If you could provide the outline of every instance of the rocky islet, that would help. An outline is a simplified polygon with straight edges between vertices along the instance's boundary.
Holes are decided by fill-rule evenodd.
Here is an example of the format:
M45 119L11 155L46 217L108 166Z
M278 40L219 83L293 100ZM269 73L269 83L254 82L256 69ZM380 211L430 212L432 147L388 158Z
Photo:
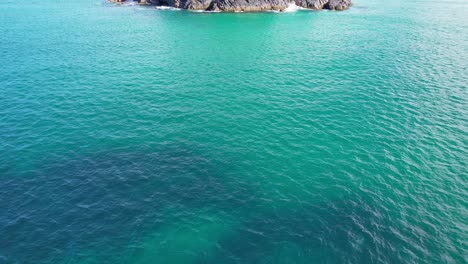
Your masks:
M129 0L109 0L113 2L121 3L126 2L137 2L143 5L166 6L177 8L192 10L214 11L225 12L250 12L273 11L286 11L291 5L295 5L301 8L316 10L324 9L341 11L349 8L352 4L351 0L293 0L295 1L287 0L135 0L137 1Z

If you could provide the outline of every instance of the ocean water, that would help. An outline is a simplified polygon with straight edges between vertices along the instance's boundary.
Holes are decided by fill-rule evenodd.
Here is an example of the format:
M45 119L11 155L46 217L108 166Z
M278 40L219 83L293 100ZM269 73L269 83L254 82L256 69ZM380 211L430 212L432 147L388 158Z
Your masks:
M353 8L344 12L308 12L236 14L204 13L113 5L100 0L17 1L1 0L0 13L0 263L66 263L71 264L114 263L468 263L468 149L468 2L464 0L440 1L356 0Z

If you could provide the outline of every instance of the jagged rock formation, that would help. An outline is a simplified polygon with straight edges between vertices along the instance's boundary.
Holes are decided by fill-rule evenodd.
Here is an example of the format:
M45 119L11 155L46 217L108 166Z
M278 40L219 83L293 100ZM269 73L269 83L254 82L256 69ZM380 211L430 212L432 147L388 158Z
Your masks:
M160 6L166 6L194 10L218 11L231 12L236 12L243 11L247 12L275 10L276 11L284 11L292 4L305 8L317 10L323 9L336 10L344 10L350 7L352 4L351 0L134 0L141 4L144 4ZM133 0L109 0L113 2L124 2L133 1Z

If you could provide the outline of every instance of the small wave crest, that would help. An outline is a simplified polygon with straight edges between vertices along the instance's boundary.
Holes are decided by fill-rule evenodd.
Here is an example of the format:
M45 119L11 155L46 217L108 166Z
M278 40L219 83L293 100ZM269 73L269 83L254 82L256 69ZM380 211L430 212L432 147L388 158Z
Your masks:
M187 11L198 13L219 13L222 11L218 11L204 10L190 10L190 9Z
M182 9L178 8L167 6L156 6L155 9L160 10L166 10L177 11Z
M290 3L288 6L283 12L295 12L299 10L304 10L305 8L298 6L294 3Z

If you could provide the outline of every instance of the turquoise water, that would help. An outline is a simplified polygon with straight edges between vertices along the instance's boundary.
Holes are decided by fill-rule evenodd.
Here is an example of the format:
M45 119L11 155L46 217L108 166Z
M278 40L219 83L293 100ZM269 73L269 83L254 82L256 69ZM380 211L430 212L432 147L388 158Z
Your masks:
M0 1L0 263L418 263L464 263L468 262L467 189L468 95L468 21L466 1L386 1L356 0L353 8L345 12L312 12L237 14L213 14L178 11L162 11L134 6L113 6L100 0L60 1Z

